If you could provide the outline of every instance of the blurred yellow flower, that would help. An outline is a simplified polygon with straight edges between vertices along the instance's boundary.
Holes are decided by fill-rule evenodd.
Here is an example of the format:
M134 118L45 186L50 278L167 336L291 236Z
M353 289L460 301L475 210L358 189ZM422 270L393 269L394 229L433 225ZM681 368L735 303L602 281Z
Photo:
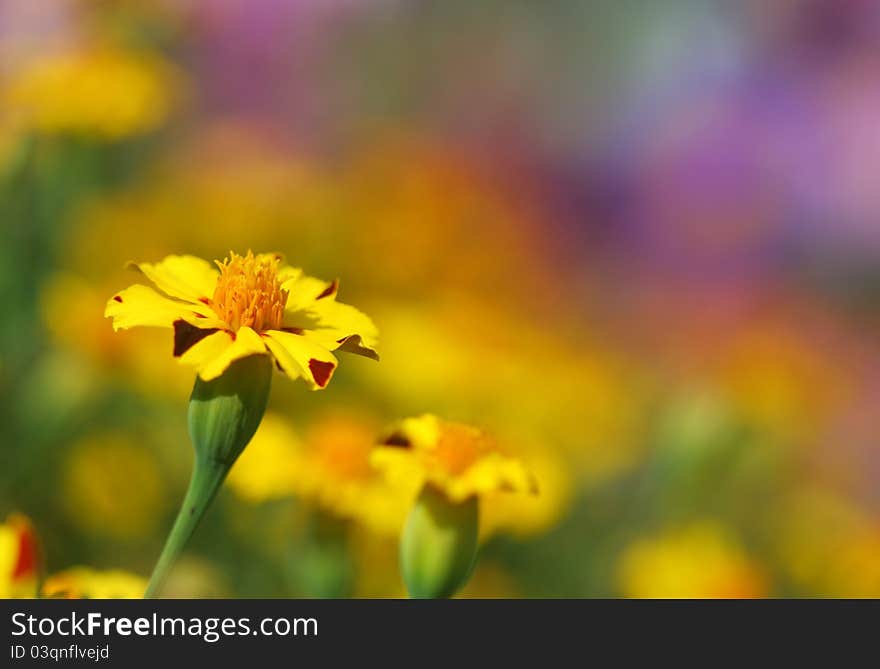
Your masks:
M635 598L755 598L767 595L766 579L760 567L749 558L743 549L724 527L712 522L701 522L656 537L639 540L627 547L620 559L618 574L620 590L624 596Z
M27 598L35 596L40 574L40 553L38 540L30 521L22 514L10 514L0 528L0 599L19 598Z
M385 473L391 483L418 492L426 483L441 491L455 504L474 496L481 496L500 491L537 493L537 486L533 476L520 461L503 454L494 439L479 429L466 425L444 421L433 415L427 414L419 417L404 419L382 440L371 456L372 463Z
M114 140L148 132L162 125L170 114L179 86L178 75L170 65L154 55L127 52L112 48L89 47L79 50L46 54L16 70L3 91L2 98L6 111L21 128L48 134L79 134Z
M286 419L268 412L252 441L230 473L229 484L243 498L255 501L294 495L340 517L355 520L374 532L392 535L398 533L412 499L403 492L390 487L370 464L370 454L375 442L376 427L373 421L357 415L337 412L320 418L309 427L304 439L299 439Z
M90 532L118 538L129 538L147 536L154 530L164 508L165 490L155 458L143 448L137 446L126 436L119 434L103 434L89 437L75 444L70 452L63 475L64 494L61 498L66 513L76 525Z
M286 419L270 411L265 413L259 427L248 445L231 470L227 479L228 484L235 493L246 500L255 503L287 497L293 494L292 481L302 458L302 445L300 439Z
M200 378L206 382L219 377L234 361L254 355L269 355L280 370L291 378L303 378L312 389L326 388L338 364L331 350L341 350L376 359L377 330L369 318L351 306L337 302L338 281L326 282L304 275L300 269L280 265L279 254L254 254L249 251L244 257L233 253L215 268L206 261L193 256L169 256L157 264L142 263L134 265L163 292L137 284L113 296L107 303L105 316L112 317L114 329L147 326L174 328L173 355L182 363L195 367Z
M48 577L43 585L42 596L49 598L78 599L139 599L143 597L147 584L146 579L122 570L97 570L86 567L73 567Z
M0 598L35 598L38 594L41 563L38 538L29 520L20 514L11 514L0 527ZM99 571L86 567L74 567L50 576L45 579L39 592L40 597L62 598L141 598L146 587L146 579L122 570Z

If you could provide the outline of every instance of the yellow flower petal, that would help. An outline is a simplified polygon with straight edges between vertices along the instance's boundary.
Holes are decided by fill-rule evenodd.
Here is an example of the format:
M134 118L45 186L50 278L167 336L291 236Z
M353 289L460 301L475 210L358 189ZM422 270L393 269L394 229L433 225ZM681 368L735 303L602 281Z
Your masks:
M292 312L304 310L318 300L330 300L335 297L338 286L338 280L330 282L306 275L299 272L290 277L283 280L282 288L289 293L286 309Z
M282 371L292 378L302 377L313 390L326 387L337 365L337 360L329 350L301 335L275 330L271 330L264 333L264 339Z
M405 490L413 495L417 494L427 479L426 470L422 462L407 451L399 447L389 447L381 446L375 448L371 454L370 459L371 465L381 472L391 486L397 489Z
M113 318L113 330L125 329L138 326L172 327L175 321L182 320L198 328L213 328L222 327L223 323L218 320L207 306L200 307L190 304L185 304L163 296L153 289L143 285L136 284L114 295L107 303L104 316Z
M21 514L13 513L8 516L5 523L0 523L0 598L30 598L36 595L41 558L38 538L29 520Z
M322 299L312 303L305 312L311 320L311 326L304 329L304 336L330 350L341 350L378 360L379 356L375 349L378 342L378 330L370 318L354 307L331 299Z
M183 354L180 358L181 363L196 367L198 374L203 380L208 381L218 377L227 369L232 362L251 355L267 353L264 341L255 331L247 327L241 327L236 334L223 330L211 334L194 345Z
M48 577L43 586L43 597L74 599L84 598L95 599L138 599L143 597L148 582L143 577L121 570L111 570L101 571L85 567L73 567Z
M293 267L289 265L283 265L278 268L277 279L286 290L285 284L288 284L302 275L302 269Z
M192 343L193 344L184 350L182 346L178 356L180 364L200 368L216 359L235 343L235 335L229 330L216 330L199 340Z
M157 263L132 263L132 266L138 269L162 291L170 296L196 303L207 304L213 296L217 281L218 269L205 260L191 255L171 255Z
M446 480L441 476L436 482L444 486L452 501L462 501L472 495L483 495L497 491L534 494L538 493L536 483L531 474L520 461L497 454L491 454L483 457L460 476Z
M438 417L432 414L424 414L420 416L406 418L400 421L398 427L392 435L403 439L412 444L415 449L431 449L436 445L441 436L442 424Z

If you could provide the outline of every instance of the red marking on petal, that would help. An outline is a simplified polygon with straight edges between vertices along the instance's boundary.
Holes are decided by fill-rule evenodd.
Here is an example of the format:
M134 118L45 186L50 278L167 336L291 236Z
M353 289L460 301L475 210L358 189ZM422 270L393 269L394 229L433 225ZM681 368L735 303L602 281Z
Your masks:
M379 362L379 356L377 352L370 348L365 346L360 335L354 334L339 339L336 343L339 344L338 350L340 350L366 357Z
M412 442L404 433L397 431L393 432L381 441L381 445L396 447L406 449L412 448Z
M201 318L203 319L208 317L198 312L193 312L194 316L196 316L197 318Z
M174 344L173 353L174 357L180 357L193 346L200 341L211 334L218 331L218 328L202 329L192 325L181 319L174 322Z
M331 362L324 362L313 358L309 360L309 368L315 381L319 387L324 388L327 384L335 368L335 364Z
M36 538L32 530L29 526L24 526L19 528L18 539L18 555L13 569L12 576L13 580L29 577L37 572L39 550Z
M294 334L301 335L305 332L302 328L294 327L282 327L281 330L282 331Z
M123 299L118 295L117 295L113 298L115 302L122 303L123 301Z
M339 283L338 279L334 279L327 287L327 288L314 299L318 300L334 295L338 290Z
M205 297L201 297L200 296L199 301L206 305L210 305L211 304L211 300L209 298Z

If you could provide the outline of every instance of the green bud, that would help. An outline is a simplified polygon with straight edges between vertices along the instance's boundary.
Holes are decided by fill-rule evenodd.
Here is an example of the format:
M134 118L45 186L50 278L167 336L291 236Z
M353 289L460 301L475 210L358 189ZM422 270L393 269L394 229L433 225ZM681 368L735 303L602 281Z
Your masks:
M191 396L188 411L188 424L190 436L196 451L197 459L223 464L231 467L256 432L265 411L271 382L272 370L270 357L263 355L256 355L235 361L221 376L210 381L204 381L197 377Z
M158 596L171 568L195 530L220 488L232 466L256 432L265 411L271 382L272 364L268 356L256 355L235 361L220 377L207 382L197 378L191 395L188 412L189 433L195 449L195 458L190 484L174 525L150 580L145 596L149 598Z
M472 497L460 503L451 502L442 491L429 484L424 487L409 515L403 532L400 549L402 575L410 596L414 598L450 598L469 578L476 558L478 531L478 498Z

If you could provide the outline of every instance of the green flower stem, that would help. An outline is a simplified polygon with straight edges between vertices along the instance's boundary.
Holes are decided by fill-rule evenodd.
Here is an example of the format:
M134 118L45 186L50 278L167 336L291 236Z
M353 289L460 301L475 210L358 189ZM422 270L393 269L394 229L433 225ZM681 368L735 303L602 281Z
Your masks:
M272 364L267 355L254 355L233 362L220 377L207 381L196 379L188 407L188 428L195 452L194 467L188 490L171 532L168 537L145 594L147 598L157 597L171 569L216 495L231 468L256 431L264 414L271 382Z
M163 550L153 572L144 598L156 598L161 590L174 564L188 542L217 493L231 468L223 463L207 461L197 457L187 492L172 529L166 540Z

